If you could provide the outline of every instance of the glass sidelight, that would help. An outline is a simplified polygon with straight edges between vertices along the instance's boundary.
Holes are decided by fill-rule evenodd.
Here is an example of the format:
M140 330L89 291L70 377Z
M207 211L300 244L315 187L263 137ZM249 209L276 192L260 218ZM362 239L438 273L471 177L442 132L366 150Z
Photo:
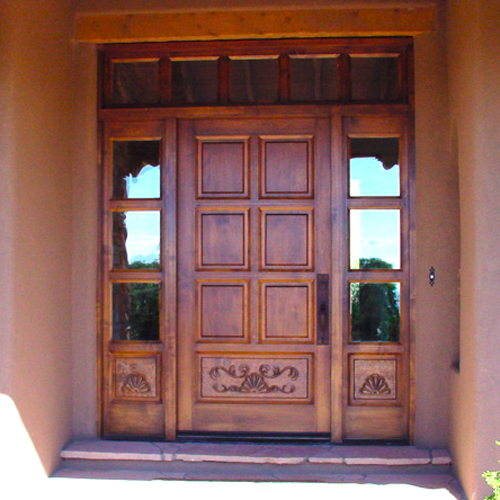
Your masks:
M400 223L400 209L356 209L352 208L349 213L350 240L350 269L401 269Z
M349 142L349 197L396 197L400 196L399 138L373 138L351 138Z
M350 341L355 342L400 342L400 320L401 284L397 282L351 282L349 286L350 314L349 318L350 332Z
M344 360L348 370L348 381L345 389L347 396L345 407L345 438L359 439L375 435L386 438L407 433L409 420L408 403L410 395L408 384L410 377L409 334L410 273L409 258L411 248L409 206L410 195L407 142L404 119L382 115L369 117L344 118L345 140L344 188L347 224L346 236L347 240L344 264L344 292L347 296L343 322ZM394 95L396 82L384 81L380 74L378 82L356 82L361 74L374 75L376 66L381 64L393 69L397 67L397 59L355 58L351 60L353 73L353 99L377 100L382 95Z
M158 341L160 338L160 285L156 283L136 283L126 282L112 284L113 322L113 329L112 338L116 341Z
M160 198L160 141L123 141L113 141L113 170L112 193L113 198L119 199L134 198Z
M112 225L113 235L113 242L112 246L113 252L113 269L160 269L160 211L120 211L118 212L113 212L113 221Z

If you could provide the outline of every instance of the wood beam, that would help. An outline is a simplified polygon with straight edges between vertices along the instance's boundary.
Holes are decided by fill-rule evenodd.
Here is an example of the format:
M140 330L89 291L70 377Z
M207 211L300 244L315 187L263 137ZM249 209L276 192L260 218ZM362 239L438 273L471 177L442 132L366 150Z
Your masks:
M171 41L240 39L251 38L300 38L323 37L406 36L414 36L434 29L436 15L435 6L406 8L326 8L292 9L208 11L120 14L91 14L79 15L76 20L76 41L98 43L152 42Z

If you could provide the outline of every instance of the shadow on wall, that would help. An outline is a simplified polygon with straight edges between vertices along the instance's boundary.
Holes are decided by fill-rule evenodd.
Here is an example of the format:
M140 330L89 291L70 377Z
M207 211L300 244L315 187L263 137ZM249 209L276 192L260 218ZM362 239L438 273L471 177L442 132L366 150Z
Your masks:
M4 394L0 394L0 482L2 485L11 483L15 483L17 487L33 487L35 481L43 480L47 477L39 457L13 400L8 396Z

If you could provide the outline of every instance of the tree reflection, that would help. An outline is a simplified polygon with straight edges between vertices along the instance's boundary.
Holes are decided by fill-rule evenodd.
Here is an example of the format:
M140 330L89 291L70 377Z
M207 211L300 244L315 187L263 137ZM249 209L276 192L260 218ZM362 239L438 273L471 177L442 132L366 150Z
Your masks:
M116 283L113 288L113 340L154 341L159 340L159 285L156 283ZM130 269L157 269L159 262L146 263L137 261L130 265Z
M351 303L351 340L356 342L360 341L371 342L398 342L400 338L399 287L398 283L355 282L350 285ZM362 258L359 263L359 269L391 269L392 265L380 259L374 258Z

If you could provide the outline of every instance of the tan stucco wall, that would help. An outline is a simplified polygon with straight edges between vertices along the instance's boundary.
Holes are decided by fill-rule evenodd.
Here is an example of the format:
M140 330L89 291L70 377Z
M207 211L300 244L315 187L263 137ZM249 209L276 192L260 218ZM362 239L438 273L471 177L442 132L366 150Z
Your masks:
M449 383L452 365L458 356L459 305L458 296L459 279L458 180L456 166L451 162L449 149L448 128L447 76L444 9L440 7L437 31L415 38L416 145L416 251L417 263L415 284L416 289L415 360L416 408L415 439L416 445L433 447L440 446L447 447L449 435ZM434 287L430 286L428 277L431 266L436 270L436 282Z
M16 443L13 434L18 432L18 444L25 441L24 427L37 452L23 457L22 464L25 472L38 470L40 459L46 472L52 472L58 462L58 452L72 434L71 374L71 349L72 181L71 170L72 160L73 91L71 34L73 13L70 1L52 0L41 6L37 0L17 0L1 3L0 116L0 194L0 277L1 281L0 302L0 390L3 415L10 419L18 411L19 425L11 427L12 432L0 445L2 455L14 458L6 462L9 467L0 469L0 476L5 477L16 471L21 463L14 460L18 456L8 443Z
M97 344L96 320L97 256L98 213L97 126L97 60L95 46L81 44L76 47L76 106L77 126L75 130L75 150L73 166L73 183L74 221L73 244L73 323L73 394L74 416L74 437L91 437L97 434L97 406L96 356Z
M71 48L72 12L66 0L52 0L42 9L35 0L18 0L0 20L0 41L7 49L0 51L0 71L8 77L0 79L0 129L2 201L0 205L0 278L3 285L0 290L0 339L5 347L0 354L0 391L12 395L47 471L55 467L59 450L68 437L96 436L96 343L95 310L97 210L96 68L94 47L82 44ZM416 41L417 250L415 350L416 354L416 407L415 442L422 446L448 446L450 366L457 356L459 227L456 164L451 161L452 144L448 121L445 30L442 26L436 32L418 37ZM124 0L76 0L79 12L101 12L132 9L138 2ZM169 2L168 7L225 6L226 0ZM458 398L456 436L468 420ZM429 287L427 278L430 265L436 267L437 281L435 288ZM263 6L265 2L242 0L232 6ZM380 2L381 5L402 5L428 2ZM160 1L152 0L147 4L151 10L159 9ZM454 449L461 461L465 454L457 444ZM465 384L474 384L472 366ZM307 1L297 1L292 5L309 5ZM354 5L374 5L367 0ZM342 0L335 4L355 4ZM462 253L470 250L462 244Z
M460 173L461 250L461 318L460 341L460 372L454 376L452 390L451 446L455 457L456 469L470 500L482 499L490 490L479 475L487 469L499 470L500 449L493 442L500 439L500 409L498 355L500 344L500 251L500 125L500 60L498 48L500 44L500 0L476 0L465 2L449 0L448 11L449 70L452 152Z

